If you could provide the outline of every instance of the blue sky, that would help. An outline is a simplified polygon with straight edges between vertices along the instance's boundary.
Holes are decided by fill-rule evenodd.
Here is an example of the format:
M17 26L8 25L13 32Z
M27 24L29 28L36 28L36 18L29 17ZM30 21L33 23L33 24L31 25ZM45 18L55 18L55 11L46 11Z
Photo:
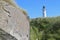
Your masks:
M26 10L30 18L33 18L42 17L42 8L44 4L46 7L47 12L47 16L50 17L60 16L60 0L16 0L16 4L20 7Z

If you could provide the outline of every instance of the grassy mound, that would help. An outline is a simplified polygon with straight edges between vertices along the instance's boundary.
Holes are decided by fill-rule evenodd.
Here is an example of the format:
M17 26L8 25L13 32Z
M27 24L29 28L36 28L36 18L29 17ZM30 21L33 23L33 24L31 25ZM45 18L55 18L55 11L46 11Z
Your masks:
M31 28L30 33L30 40L60 40L60 17L53 17L51 18L39 18L31 19L30 24Z

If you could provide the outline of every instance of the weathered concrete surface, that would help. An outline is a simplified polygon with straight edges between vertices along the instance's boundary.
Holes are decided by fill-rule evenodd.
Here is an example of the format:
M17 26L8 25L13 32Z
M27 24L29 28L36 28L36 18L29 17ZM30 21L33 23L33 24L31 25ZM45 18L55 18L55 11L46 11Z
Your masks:
M0 28L2 29L9 34L13 36L18 40L29 40L29 22L26 15L24 15L22 11L20 9L16 8L11 5L10 5L7 3L3 1L2 0L2 4L0 1Z
M18 40L11 35L7 33L1 29L0 30L0 40Z

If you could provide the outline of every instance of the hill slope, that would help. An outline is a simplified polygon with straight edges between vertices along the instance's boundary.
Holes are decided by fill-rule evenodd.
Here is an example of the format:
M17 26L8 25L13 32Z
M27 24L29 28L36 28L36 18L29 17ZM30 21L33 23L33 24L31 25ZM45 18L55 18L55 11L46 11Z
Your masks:
M52 18L39 18L31 19L30 22L31 29L30 32L30 40L60 40L60 17L54 17Z

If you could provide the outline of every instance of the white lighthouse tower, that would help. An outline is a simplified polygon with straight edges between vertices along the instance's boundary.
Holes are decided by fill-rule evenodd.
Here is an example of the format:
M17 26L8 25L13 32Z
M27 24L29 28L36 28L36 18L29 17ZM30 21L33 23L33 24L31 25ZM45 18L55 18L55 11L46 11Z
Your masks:
M43 17L47 17L46 14L46 9L44 5L43 7Z

